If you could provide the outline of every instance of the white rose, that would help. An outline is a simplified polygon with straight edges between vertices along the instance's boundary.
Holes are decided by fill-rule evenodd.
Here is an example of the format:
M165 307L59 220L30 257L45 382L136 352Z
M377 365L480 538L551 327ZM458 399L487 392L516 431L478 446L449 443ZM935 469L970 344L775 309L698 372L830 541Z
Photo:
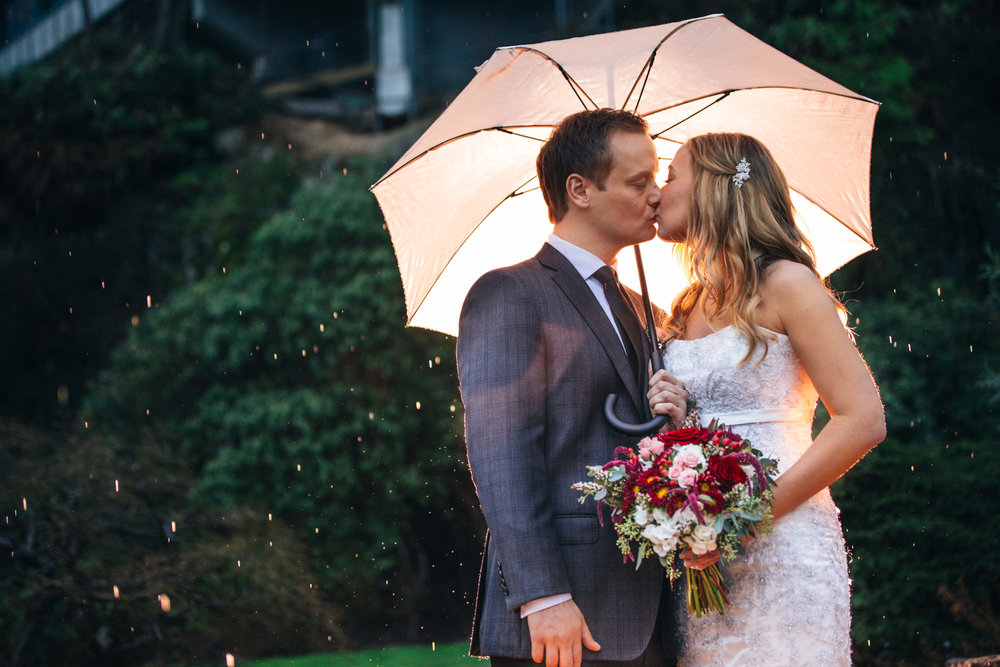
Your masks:
M677 537L672 525L650 524L644 528L642 535L652 544L654 551L658 556L663 557L667 555L677 547Z
M697 525L685 539L685 542L696 556L707 553L716 549L716 532L713 527L705 525Z
M650 517L643 503L637 503L633 513L633 519L635 523L641 526L645 526L650 521Z

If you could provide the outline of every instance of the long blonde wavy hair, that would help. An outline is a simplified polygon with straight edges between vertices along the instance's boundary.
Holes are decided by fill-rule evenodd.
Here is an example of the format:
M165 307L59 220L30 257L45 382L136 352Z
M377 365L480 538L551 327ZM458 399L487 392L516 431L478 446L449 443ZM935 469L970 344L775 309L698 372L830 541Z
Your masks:
M736 133L710 133L691 138L686 145L692 158L694 173L688 203L686 239L676 247L692 283L676 297L665 325L668 340L683 336L690 315L700 302L706 305L705 315L711 321L728 318L748 342L748 352L740 363L746 363L761 344L767 352L767 340L775 340L773 333L757 325L753 317L760 302L759 290L763 273L770 264L782 258L808 266L818 277L812 245L794 224L794 213L785 176L766 147L753 137ZM732 179L742 158L750 164L749 176L739 188ZM827 286L839 309L844 308Z

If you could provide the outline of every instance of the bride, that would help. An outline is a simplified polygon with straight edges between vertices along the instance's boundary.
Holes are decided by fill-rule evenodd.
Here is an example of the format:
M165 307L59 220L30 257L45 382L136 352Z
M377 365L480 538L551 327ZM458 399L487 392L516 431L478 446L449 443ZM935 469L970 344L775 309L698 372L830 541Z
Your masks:
M786 179L766 148L750 136L736 134L706 134L689 139L671 162L659 209L659 238L678 243L693 283L675 299L666 329L665 370L652 377L649 397L654 413L667 414L674 394L664 372L684 382L705 422L715 417L780 462L773 502L774 530L748 542L744 555L725 566L731 602L724 615L679 619L682 633L679 665L850 665L850 583L841 526L828 487L885 437L884 411L872 376L839 317L844 309L818 276L809 242L795 227ZM813 440L811 426L817 395L824 403L832 418ZM705 567L718 560L717 551L687 561L694 567Z

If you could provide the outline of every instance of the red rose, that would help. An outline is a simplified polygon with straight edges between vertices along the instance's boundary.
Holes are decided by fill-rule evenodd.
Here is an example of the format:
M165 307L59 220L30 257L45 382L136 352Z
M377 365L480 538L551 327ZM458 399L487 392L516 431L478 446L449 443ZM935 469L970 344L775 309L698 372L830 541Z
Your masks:
M747 480L747 475L737 462L733 458L720 456L712 456L708 462L708 470L710 474L716 478L727 491L738 484L743 483Z
M711 432L707 429L701 428L684 428L660 433L656 435L657 439L669 446L681 444L701 443L706 441Z

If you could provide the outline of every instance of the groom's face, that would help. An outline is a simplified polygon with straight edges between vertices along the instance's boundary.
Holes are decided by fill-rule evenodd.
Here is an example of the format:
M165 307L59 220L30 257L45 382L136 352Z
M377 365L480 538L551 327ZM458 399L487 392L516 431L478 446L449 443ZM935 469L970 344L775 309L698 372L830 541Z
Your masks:
M612 167L601 188L592 189L591 211L595 230L608 243L621 248L652 239L656 233L657 209L661 195L655 179L659 167L655 146L651 138L643 133L633 132L615 132L611 137Z

